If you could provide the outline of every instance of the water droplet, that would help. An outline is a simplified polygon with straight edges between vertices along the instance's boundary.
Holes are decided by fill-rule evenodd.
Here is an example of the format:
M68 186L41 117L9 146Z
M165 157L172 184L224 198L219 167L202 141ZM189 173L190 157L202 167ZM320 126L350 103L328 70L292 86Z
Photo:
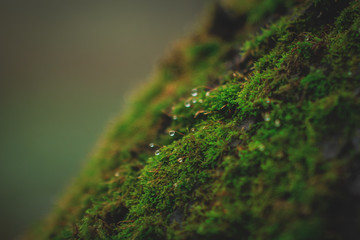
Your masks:
M175 134L175 131L174 130L170 130L169 133L169 134L172 138Z
M176 183L175 182L173 186L176 188L177 188L178 184Z
M173 120L177 120L178 119L177 115L174 115L173 118Z
M191 130L191 132L195 132L195 128L191 128L190 132Z
M276 119L275 121L275 125L276 127L280 127L281 125L281 123L279 119Z
M184 162L183 161L183 158L180 157L180 159L179 157L177 161L180 163Z
M264 151L265 149L265 148L264 144L261 143L258 147L258 148L260 151Z
M189 100L188 100L184 102L184 106L187 108L191 107L191 104Z
M208 92L210 91L206 92L205 96L206 94L206 97L208 97L210 96L210 92Z
M266 122L270 121L271 117L270 119L270 114L268 112L264 114L264 119Z
M285 155L284 154L282 151L280 151L276 153L276 157L281 158Z
M115 175L115 177L119 177L120 173L119 175L119 172L116 172Z
M194 104L198 101L195 99L193 99L192 102Z
M348 76L352 76L352 72L350 70L348 73Z
M160 150L156 150L155 153L156 156L160 155L161 151L160 153Z
M305 40L308 41L309 41L309 36L306 36Z
M154 143L150 143L149 146L151 148L152 148L156 145Z
M196 88L194 88L193 90L192 88L192 92L191 95L195 97L196 96L198 95L198 92Z
M200 98L198 102L200 103L203 103L203 100L201 99Z
M267 105L268 103L269 105L271 101L268 97L266 100Z

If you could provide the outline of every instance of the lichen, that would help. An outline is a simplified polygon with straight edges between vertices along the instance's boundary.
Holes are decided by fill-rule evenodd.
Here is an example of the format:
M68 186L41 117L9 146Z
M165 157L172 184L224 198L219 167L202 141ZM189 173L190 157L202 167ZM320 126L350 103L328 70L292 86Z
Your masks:
M359 193L360 155L359 138L360 124L360 3L356 1L317 0L299 1L274 1L262 0L252 1L230 0L212 8L203 27L175 47L163 62L153 80L136 99L120 120L110 127L101 145L77 180L66 192L59 205L47 219L26 236L31 239L223 239L353 239L359 234ZM217 28L227 29L227 34Z

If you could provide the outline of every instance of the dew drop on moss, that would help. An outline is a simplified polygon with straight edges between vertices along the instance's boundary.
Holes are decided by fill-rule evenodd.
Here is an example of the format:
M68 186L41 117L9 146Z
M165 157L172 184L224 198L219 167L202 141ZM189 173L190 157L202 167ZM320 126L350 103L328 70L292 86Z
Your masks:
M271 120L270 115L268 112L264 114L264 119L267 123L268 122Z
M210 96L210 92L208 92L210 91L206 92L205 96L206 94L206 97L208 97Z
M279 119L276 119L275 121L275 125L276 127L280 127L281 125L281 123Z
M191 132L195 132L195 128L191 128L190 132L191 130Z
M156 150L155 153L156 156L160 155L161 151L160 153L160 150Z
M177 115L174 115L173 118L173 120L177 120L178 119Z
M175 131L174 130L170 130L169 133L169 134L172 138L175 134Z
M192 88L192 92L191 95L195 97L196 96L198 95L198 91L195 87L193 90Z
M285 154L281 151L280 151L276 153L276 157L278 158L282 158L284 155Z
M156 145L154 143L150 143L149 146L151 148L152 148Z
M180 159L179 157L177 161L180 163L184 162L183 161L183 158L180 157Z
M188 100L184 102L184 106L187 108L191 107L191 104L189 100Z
M261 143L258 147L258 148L260 151L264 151L265 149L265 148L264 144Z
M195 99L193 99L192 102L194 104L198 101Z

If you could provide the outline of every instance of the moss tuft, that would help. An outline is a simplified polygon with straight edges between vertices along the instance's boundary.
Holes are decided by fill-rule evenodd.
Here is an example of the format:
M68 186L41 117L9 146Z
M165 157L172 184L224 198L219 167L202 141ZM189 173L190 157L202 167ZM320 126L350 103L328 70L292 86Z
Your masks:
M164 61L153 80L119 121L111 127L101 147L77 180L67 192L49 219L26 236L31 239L265 239L354 239L359 235L360 193L359 186L360 124L360 5L358 1L309 0L305 1L280 0L276 1L261 0L253 1L229 0L215 6L204 23L204 28L176 47Z

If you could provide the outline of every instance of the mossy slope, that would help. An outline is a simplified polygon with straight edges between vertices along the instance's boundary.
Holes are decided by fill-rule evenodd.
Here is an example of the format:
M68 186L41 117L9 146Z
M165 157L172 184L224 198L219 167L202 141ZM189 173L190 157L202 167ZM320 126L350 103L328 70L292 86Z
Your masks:
M152 82L135 101L128 113L110 129L100 149L62 200L60 205L43 225L35 229L27 237L37 239L263 239L356 239L360 232L360 10L360 1L320 0L311 1L273 0L240 1L232 0L216 5L210 12L206 22L193 36L177 45L162 64ZM154 143L153 149L148 143Z

